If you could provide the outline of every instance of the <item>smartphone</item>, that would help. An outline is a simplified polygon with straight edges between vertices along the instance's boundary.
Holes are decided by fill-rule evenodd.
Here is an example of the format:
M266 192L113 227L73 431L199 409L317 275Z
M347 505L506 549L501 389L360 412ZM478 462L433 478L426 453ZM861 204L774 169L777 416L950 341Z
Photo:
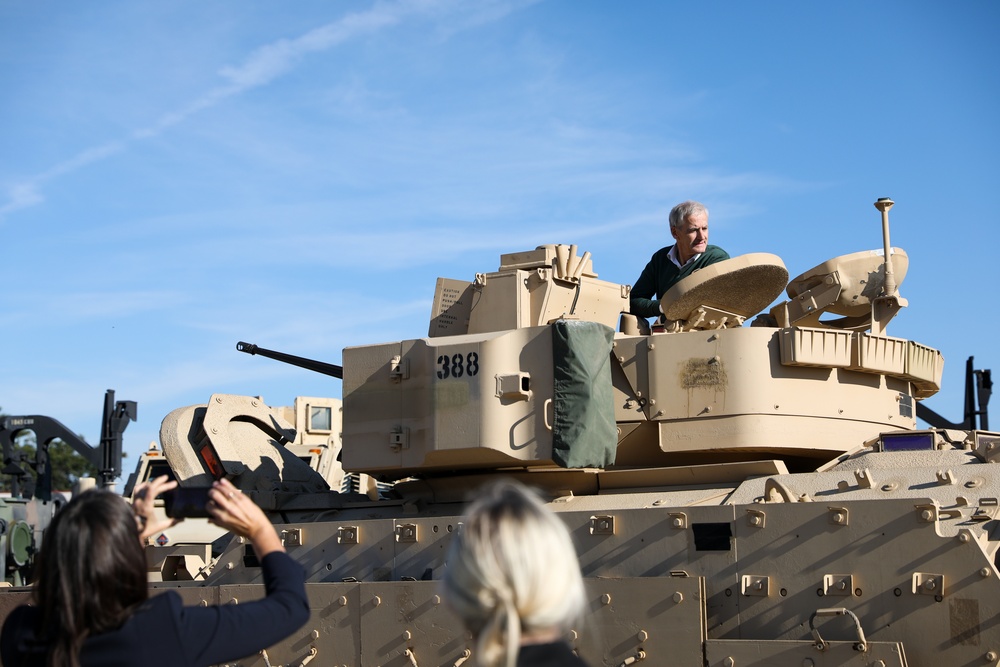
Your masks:
M204 487L178 487L162 494L167 516L173 518L205 518L210 517L206 506L209 499L208 492L212 487L206 486Z

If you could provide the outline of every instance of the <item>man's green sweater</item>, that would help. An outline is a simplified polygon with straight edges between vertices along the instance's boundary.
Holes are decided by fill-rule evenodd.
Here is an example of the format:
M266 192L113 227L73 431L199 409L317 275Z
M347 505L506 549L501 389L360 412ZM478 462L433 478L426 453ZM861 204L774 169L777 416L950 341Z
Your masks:
M709 265L729 258L728 252L717 246L707 245L705 252L679 269L668 256L673 246L662 248L655 253L632 288L630 295L630 312L641 317L658 317L662 314L659 308L661 298L674 284L695 271Z

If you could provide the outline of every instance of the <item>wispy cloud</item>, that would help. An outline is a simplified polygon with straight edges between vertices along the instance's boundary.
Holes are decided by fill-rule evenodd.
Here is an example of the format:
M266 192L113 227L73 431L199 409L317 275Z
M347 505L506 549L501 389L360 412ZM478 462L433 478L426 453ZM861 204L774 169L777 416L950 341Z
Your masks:
M62 175L75 171L88 165L105 159L123 150L125 145L120 142L114 142L89 148L69 159L59 163L44 172L25 181L6 187L7 202L0 206L0 221L11 212L38 204L44 201L41 189L45 183Z
M44 312L63 322L74 323L112 317L122 319L141 313L178 307L192 300L190 296L179 291L163 290L127 290L116 289L107 291L74 291L54 296L46 290L35 292L20 292L15 296L9 296L2 301L9 321L22 321L31 317L36 317L39 310L37 303L44 302Z
M447 32L453 32L496 20L536 0L496 0L468 5L457 0L402 0L393 3L379 2L366 11L353 13L307 32L293 39L281 39L257 48L238 64L223 66L218 73L225 83L209 91L200 97L163 114L151 125L133 130L125 138L89 148L43 172L6 187L6 202L0 204L0 222L9 214L44 202L42 187L54 178L71 173L125 150L131 142L152 138L202 112L248 91L268 85L294 69L301 60L309 55L326 51L352 40L378 33L414 16L455 16L457 20Z
M40 203L45 200L39 190L40 182L39 178L35 180L16 184L7 188L6 194L7 202L0 207L0 220L8 214L17 210L27 208L36 204Z

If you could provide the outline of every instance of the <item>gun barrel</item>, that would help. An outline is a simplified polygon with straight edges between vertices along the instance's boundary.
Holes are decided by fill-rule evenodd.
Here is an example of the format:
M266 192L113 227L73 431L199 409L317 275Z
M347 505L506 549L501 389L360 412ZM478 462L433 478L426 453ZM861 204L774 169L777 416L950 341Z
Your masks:
M343 367L341 366L262 348L254 344L242 342L237 342L237 350L249 354L262 356L337 378L343 379Z

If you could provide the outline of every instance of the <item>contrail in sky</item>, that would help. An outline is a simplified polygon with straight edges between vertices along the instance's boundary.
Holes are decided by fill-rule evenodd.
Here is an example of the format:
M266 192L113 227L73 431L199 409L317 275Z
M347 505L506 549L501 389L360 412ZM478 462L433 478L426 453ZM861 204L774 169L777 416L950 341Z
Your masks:
M394 3L378 2L366 11L350 14L291 39L281 39L257 48L238 65L225 66L219 72L225 83L179 109L166 113L150 126L133 131L127 139L110 142L89 148L41 173L5 187L6 202L0 206L0 220L12 212L43 203L42 186L54 179L110 157L125 150L130 142L154 137L200 112L218 105L228 99L253 89L265 86L293 69L301 59L311 54L326 51L353 39L373 34L393 26L411 16L458 13L463 20L462 29L501 18L512 11L534 1L491 1L466 4L458 0L402 0Z

